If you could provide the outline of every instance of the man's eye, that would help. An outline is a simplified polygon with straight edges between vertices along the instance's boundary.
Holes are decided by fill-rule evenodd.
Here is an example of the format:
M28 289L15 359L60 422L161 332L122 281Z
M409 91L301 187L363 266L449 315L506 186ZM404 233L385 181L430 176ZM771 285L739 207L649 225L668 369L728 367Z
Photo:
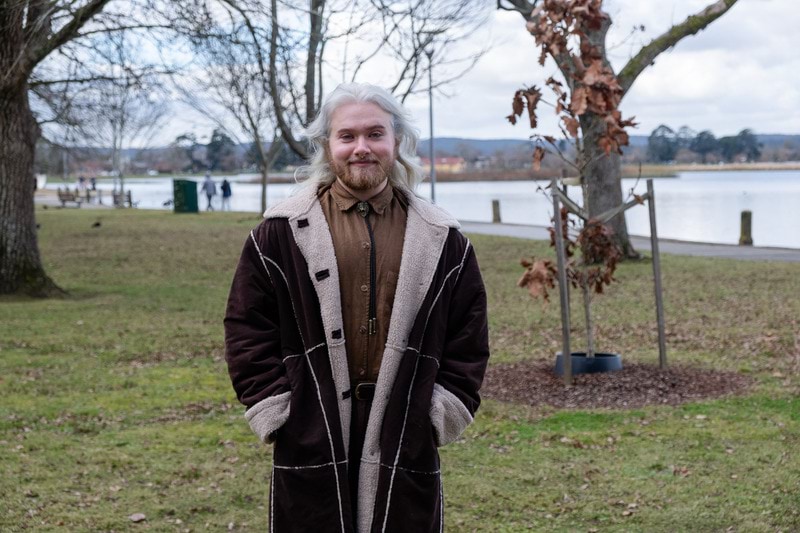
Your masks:
M381 132L374 132L369 135L373 138L379 138L383 136L383 133Z

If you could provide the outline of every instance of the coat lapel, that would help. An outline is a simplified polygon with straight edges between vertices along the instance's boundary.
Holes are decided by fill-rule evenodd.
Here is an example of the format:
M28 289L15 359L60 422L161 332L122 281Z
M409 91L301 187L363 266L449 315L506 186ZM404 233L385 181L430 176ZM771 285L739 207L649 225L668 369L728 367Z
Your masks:
M377 492L381 451L379 445L380 432L389 397L409 340L410 333L419 310L432 282L450 227L459 227L458 222L445 212L421 199L410 196L408 214L403 251L387 340L378 376L378 380L367 427L361 465L359 474L358 531L370 531Z
M316 190L311 187L304 187L287 200L268 210L265 214L265 218L287 218L291 227L296 244L305 258L308 266L308 275L314 285L320 304L320 310L327 344L338 404L339 418L341 422L345 459L349 453L349 432L351 413L351 401L346 392L350 390L350 382L343 327L338 268L332 239L327 221L316 195ZM328 270L328 276L320 280L317 274Z

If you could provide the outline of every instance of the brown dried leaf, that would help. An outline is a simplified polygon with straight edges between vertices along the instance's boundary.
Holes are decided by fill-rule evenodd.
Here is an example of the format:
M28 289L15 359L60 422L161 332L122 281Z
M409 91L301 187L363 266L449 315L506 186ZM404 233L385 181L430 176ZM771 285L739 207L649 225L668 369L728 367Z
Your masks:
M578 131L580 127L580 123L577 119L570 117L562 117L562 120L570 136L574 138L578 138Z
M588 105L589 92L586 87L580 86L573 89L570 105L570 111L576 116L580 116L586 112Z
M600 136L597 142L599 147L604 151L606 155L609 155L612 149L613 143L613 139L607 136Z
M526 100L530 123L530 127L534 130L537 126L536 108L542 95L541 91L536 86L532 86L524 91L523 94Z
M541 168L541 162L547 152L540 146L536 146L533 153L533 169L538 172Z
M514 95L512 102L512 111L515 116L520 116L524 109L524 101L522 97L523 90L517 90Z
M526 269L522 276L517 283L518 286L527 288L532 298L537 298L542 297L545 301L549 301L549 296L548 289L555 287L556 268L550 260L536 260L533 257L532 260L522 259L521 263Z
M608 77L608 73L604 67L601 60L595 60L591 62L589 67L584 74L581 81L584 85L589 86L599 83L606 83Z

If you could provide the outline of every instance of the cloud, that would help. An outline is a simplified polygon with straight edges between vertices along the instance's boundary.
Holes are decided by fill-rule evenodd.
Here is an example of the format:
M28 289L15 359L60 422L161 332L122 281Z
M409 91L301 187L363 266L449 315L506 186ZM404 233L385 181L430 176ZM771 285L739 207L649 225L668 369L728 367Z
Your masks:
M659 55L654 64L643 71L622 103L624 116L635 115L641 126L632 133L646 135L662 122L676 128L686 124L697 130L709 129L719 136L735 133L747 127L761 133L800 133L800 32L796 29L798 0L741 0L703 32L680 41L674 48ZM518 88L533 84L541 86L548 77L556 73L556 67L549 61L544 67L538 66L538 51L519 14L494 10L485 27L462 45L465 51L477 49L492 41L493 46L472 71L434 96L435 135L481 138L527 138L532 133L524 122L512 127L504 117L510 113L511 96ZM711 4L714 0L606 0L605 5L614 22L607 41L613 66L618 70L642 46L688 16ZM428 136L428 96L423 93L409 98L407 104L424 136ZM554 134L558 132L551 108L540 103L541 133ZM376 65L362 81L381 83L387 72ZM645 25L645 32L630 30L639 25ZM326 81L326 90L332 89L336 83ZM553 101L549 91L545 90L545 99Z
M760 133L800 133L800 58L797 54L800 33L795 29L797 0L742 0L704 31L681 40L676 47L659 55L654 64L642 73L623 102L622 109L625 116L635 115L641 124L634 134L647 134L663 122L675 128L687 124L698 130L710 129L718 135L732 134L749 127ZM502 35L507 41L496 47L466 76L455 85L453 98L437 97L434 106L436 135L527 138L530 132L524 124L511 127L503 117L509 113L511 96L518 87L531 84L541 85L555 70L554 65L537 66L538 52L519 15L514 13L497 13L491 20L490 29L494 35ZM629 0L607 0L606 7L615 23L608 39L613 64L618 70L642 46L688 16L711 4L713 0L691 0L652 2ZM427 135L427 98L413 103L414 112ZM557 132L550 108L541 107L542 133ZM644 24L645 32L630 33L633 26Z

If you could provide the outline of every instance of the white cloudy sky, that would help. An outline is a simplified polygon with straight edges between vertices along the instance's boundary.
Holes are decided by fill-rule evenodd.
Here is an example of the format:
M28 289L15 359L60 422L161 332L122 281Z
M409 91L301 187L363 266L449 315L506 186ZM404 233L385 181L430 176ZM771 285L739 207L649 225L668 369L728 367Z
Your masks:
M642 72L621 105L624 117L635 115L640 125L633 133L647 135L662 122L676 129L685 124L696 130L710 129L718 136L732 134L749 127L760 133L800 133L800 0L740 0L731 10L701 33L684 39L674 48L660 55L653 66ZM522 85L541 85L556 69L551 63L540 68L532 37L526 33L519 14L498 12L493 15L490 31L496 45L461 82L449 89L453 97L435 97L435 135L480 138L525 138L529 133L525 124L511 126L502 118L510 112L511 95ZM708 0L606 0L605 5L614 22L608 41L614 67L618 71L641 45L712 2ZM409 102L421 128L427 133L427 97ZM626 39L633 25L645 25L645 32ZM541 108L542 116L552 114L549 108Z
M630 133L646 136L662 122L676 129L685 124L698 131L708 129L718 136L734 134L747 127L758 133L800 134L800 4L800 0L740 0L731 10L697 35L685 38L674 48L661 54L654 64L641 74L623 101L621 107L624 117L635 116L640 126ZM539 86L557 70L550 62L541 68L537 63L538 52L521 16L516 13L493 11L487 24L464 49L478 48L490 41L493 46L470 73L434 97L435 136L479 138L527 138L531 132L524 122L512 127L504 118L510 111L511 97L517 88L534 84ZM711 4L713 0L606 0L605 8L614 22L608 40L612 64L618 71L640 47L672 26ZM180 133L194 129L202 138L211 128L201 120L184 115L185 120L176 120L164 134L167 143ZM428 99L426 94L409 98L407 104L416 118L423 137L428 137ZM551 108L540 107L542 133L555 133ZM631 28L643 24L646 30L631 35ZM359 79L380 83L379 79Z

